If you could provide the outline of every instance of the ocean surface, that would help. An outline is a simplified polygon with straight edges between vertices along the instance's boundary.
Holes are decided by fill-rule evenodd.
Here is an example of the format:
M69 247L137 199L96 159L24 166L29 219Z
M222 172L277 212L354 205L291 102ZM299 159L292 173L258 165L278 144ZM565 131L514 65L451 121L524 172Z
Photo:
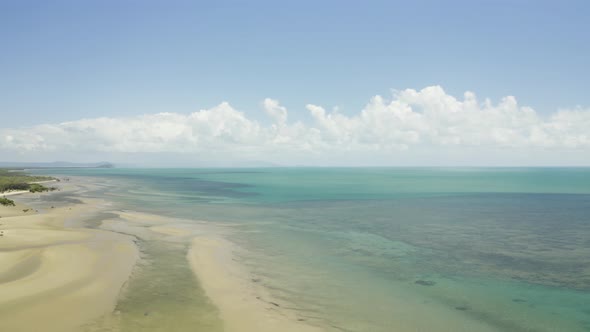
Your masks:
M115 169L40 170L36 173L99 178L104 187L94 195L116 201L117 207L218 224L230 230L227 237L244 249L236 258L254 275L253 280L265 287L300 318L334 331L590 331L590 168L326 168L196 169ZM142 315L141 303L160 301L171 313L170 319L203 326L202 330L219 328L215 313L202 290L187 293L193 282L189 269L181 267L186 254L184 247L154 242L145 244L144 253L153 255L152 274L130 284L131 289L157 288L158 292L146 293L127 299L129 310L138 310L137 318ZM177 280L166 284L170 288L164 292L156 280ZM126 323L131 331L138 323L131 319ZM125 312L124 301L118 305Z

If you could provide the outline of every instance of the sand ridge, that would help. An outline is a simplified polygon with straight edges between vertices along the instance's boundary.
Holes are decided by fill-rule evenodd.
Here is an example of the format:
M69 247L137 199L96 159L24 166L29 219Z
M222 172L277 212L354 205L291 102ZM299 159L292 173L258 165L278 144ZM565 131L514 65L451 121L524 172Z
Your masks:
M207 294L219 309L227 332L272 332L276 331L289 332L318 332L323 330L318 327L310 325L295 316L292 312L282 309L279 303L275 302L263 288L255 286L248 276L246 271L232 259L232 250L235 245L224 238L212 235L194 237L187 257L194 272L202 284Z
M309 332L321 331L319 327L312 326L279 303L260 286L253 283L248 272L235 261L233 253L237 246L225 239L225 228L204 221L180 219L128 210L113 210L110 203L102 200L85 198L84 190L94 186L92 180L81 179L79 184L69 183L67 191L83 203L56 207L35 205L39 210L21 211L30 208L17 202L17 207L0 210L0 228L4 233L0 241L0 331L29 331L68 332L92 330L125 331L119 322L121 317L130 313L119 311L118 303L132 295L128 291L135 281L136 264L145 264L158 257L139 258L146 254L139 251L138 244L148 242L185 249L179 251L186 266L197 281L194 287L202 286L207 296L219 310L225 331L256 332L277 331L292 332L296 331ZM99 228L87 228L84 221L99 213L106 213L118 216L102 220ZM157 309L132 318L147 322L158 314ZM172 330L184 331L180 316Z
M115 305L121 288L129 277L138 255L137 249L129 236L101 230L82 228L66 228L62 226L66 219L78 218L97 210L97 203L84 203L71 206L46 209L44 213L28 212L19 212L3 210L0 222L3 235L0 239L0 318L0 331L42 331L55 332L79 331L82 325L112 311Z

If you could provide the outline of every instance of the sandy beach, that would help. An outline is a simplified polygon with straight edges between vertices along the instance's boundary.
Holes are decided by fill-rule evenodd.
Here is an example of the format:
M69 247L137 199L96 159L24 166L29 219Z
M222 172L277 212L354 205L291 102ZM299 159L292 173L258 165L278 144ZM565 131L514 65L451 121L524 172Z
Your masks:
M0 229L3 234L0 238L0 318L0 331L80 331L83 325L112 311L116 304L121 288L128 279L138 256L138 252L131 237L111 232L85 228L67 228L63 226L66 220L79 219L98 211L98 204L91 202L80 204L51 208L39 213L32 209L23 213L24 205L18 204L14 207L0 207Z
M250 275L231 257L236 246L223 238L220 231L206 222L176 219L134 211L113 210L109 202L79 195L80 188L92 188L93 184L88 181L80 185L70 183L60 190L70 193L82 203L35 203L34 208L20 202L40 198L39 194L24 193L15 197L16 207L0 207L0 288L0 331L47 331L51 332L88 331L139 331L141 325L154 331L187 331L192 320L183 318L184 313L156 322L160 310L164 313L167 301L177 301L176 297L163 300L154 297L152 309L131 314L124 303L141 294L146 265L156 265L161 258L159 252L141 251L144 247L157 246L176 250L175 259L191 274L188 278L194 288L202 287L206 295L217 309L224 331L287 331L320 331L284 308L261 287L251 280ZM86 222L101 213L112 217L101 219L99 227L90 228ZM123 323L124 319L135 321L131 325ZM173 286L177 280L172 279L168 282Z
M38 194L12 192L5 195L23 194L12 198L18 203L13 207L0 206L0 229L2 233L0 240L0 331L80 331L85 324L112 311L115 306L121 289L129 277L138 257L138 251L132 240L132 237L102 230L79 227L65 227L64 222L69 221L81 222L84 218L100 210L98 202L89 201L79 204L61 204L57 208L45 203L33 208L18 202L25 195L38 198Z
M20 191L9 191L1 193L0 196L4 197L5 196L10 196L24 194L29 193L30 192L26 190L22 190Z

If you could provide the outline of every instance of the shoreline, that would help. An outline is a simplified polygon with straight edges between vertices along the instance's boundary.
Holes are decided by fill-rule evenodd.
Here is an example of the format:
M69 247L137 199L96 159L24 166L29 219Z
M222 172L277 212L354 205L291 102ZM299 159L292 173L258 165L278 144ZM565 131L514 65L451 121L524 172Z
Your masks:
M0 196L9 196L18 195L28 193L31 191L25 190L21 191L9 191L0 193Z
M138 252L131 237L107 231L82 227L67 227L63 224L69 219L84 220L83 216L100 212L100 202L87 200L82 203L74 204L61 204L57 207L37 207L43 212L21 212L25 205L17 201L17 207L0 207L0 228L2 232L0 239L0 319L0 331L40 331L57 332L80 331L83 325L110 312L114 309L122 287L127 281L138 258Z
M14 190L12 191L8 191L0 192L0 197L17 195L29 193L31 192L28 190ZM50 180L38 181L28 182L28 184L37 184L54 183L58 183L58 181L54 179L55 180Z
M145 257L140 248L142 242L168 247L180 246L186 248L178 252L191 276L194 289L202 288L205 295L201 295L213 304L223 326L223 331L258 332L282 331L289 332L314 332L323 330L309 324L281 305L261 286L252 281L248 272L233 258L234 244L223 237L224 229L204 221L186 220L135 211L115 209L109 201L87 198L78 189L94 187L93 179L79 183L60 184L60 189L83 203L39 203L32 194L18 200L15 207L0 207L0 230L4 231L0 239L0 301L0 330L17 331L41 330L51 332L93 331L97 328L104 331L136 331L133 328L124 329L120 319L133 319L160 324L149 320L158 315L159 298L153 299L154 312L136 313L120 312L119 304L137 295L137 286L133 287L142 277L141 265L160 258L157 254ZM99 226L89 227L92 217L107 213L112 216L100 219ZM180 321L169 331L184 331L191 326ZM27 206L21 202L32 201L34 208ZM63 312L69 313L66 320ZM175 283L170 280L162 282Z

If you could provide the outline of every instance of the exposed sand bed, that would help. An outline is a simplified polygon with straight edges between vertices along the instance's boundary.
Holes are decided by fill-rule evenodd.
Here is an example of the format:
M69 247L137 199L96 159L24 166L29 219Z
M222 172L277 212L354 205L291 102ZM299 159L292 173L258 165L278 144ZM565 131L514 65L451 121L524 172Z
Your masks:
M269 294L262 287L258 287L248 277L248 273L232 259L232 250L233 244L220 237L212 236L200 236L193 239L191 249L187 255L193 270L201 282L207 294L218 307L225 325L225 330L229 332L271 332L275 331L290 332L299 331L303 332L322 331L321 329L298 320L294 314L282 308L279 303L273 301Z
M19 202L16 207L0 207L0 301L0 331L38 331L59 332L100 330L105 331L132 331L122 327L118 322L124 313L116 312L117 303L130 294L125 286L133 284L136 261L148 262L160 258L156 255L143 257L145 253L140 253L136 243L156 241L162 245L176 245L187 269L194 271L195 287L202 286L210 299L218 309L226 331L254 332L277 331L321 331L316 327L308 325L271 297L265 289L251 280L250 274L233 259L234 245L223 238L224 228L200 221L177 219L140 212L114 210L108 201L84 198L84 191L95 185L86 179L79 184L60 184L61 189L74 195L84 203L78 204L63 203L54 208L51 204L35 200L33 194L24 193L24 197L35 203L33 209ZM84 227L85 222L102 213L115 215L101 220L99 229ZM191 328L182 324L189 321L179 316L173 328L166 331L185 331ZM133 317L147 321L157 318L158 299L154 298L152 304L157 309L148 316Z
M6 206L0 205L0 224L2 224L3 217L4 218L24 215L27 213L23 212L23 209L29 209L29 207L25 205L15 202L15 206ZM29 214L30 216L31 214L32 210ZM0 197L2 196L4 195L0 195Z
M143 239L183 243L188 243L190 248L186 255L187 261L200 284L209 298L218 309L224 326L224 331L233 332L264 332L269 331L293 332L297 331L306 332L322 331L322 329L308 324L282 305L276 300L261 286L252 281L250 273L241 266L234 258L233 252L240 249L223 237L227 230L220 226L198 221L168 218L162 216L130 211L116 212L122 220L112 220L105 222L105 227L117 231L133 234Z
M10 210L4 209L0 210L0 222L3 235L0 239L0 309L0 331L79 331L82 325L113 310L121 288L128 278L137 258L138 253L131 237L102 230L79 228L72 229L63 227L64 221L97 209L92 203L76 204L74 207L49 208L46 213L22 212L22 205Z

